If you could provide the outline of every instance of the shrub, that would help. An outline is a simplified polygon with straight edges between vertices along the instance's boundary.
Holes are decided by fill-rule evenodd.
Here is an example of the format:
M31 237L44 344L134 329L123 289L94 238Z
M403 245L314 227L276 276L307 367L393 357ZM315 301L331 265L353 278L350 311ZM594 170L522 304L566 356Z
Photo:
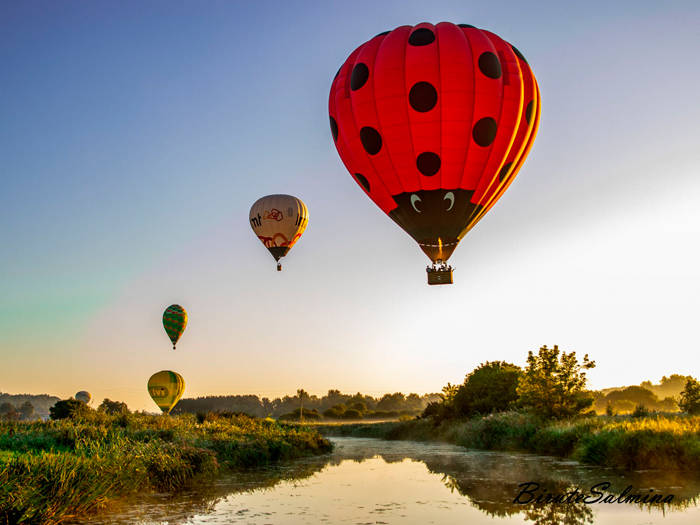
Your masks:
M323 412L324 417L330 418L337 419L341 418L346 409L345 405L337 404L328 409Z
M344 419L362 419L362 413L359 411L355 409L348 409L343 413L341 417Z
M632 417L638 418L642 417L646 417L649 416L650 412L643 404L637 404L633 412L632 413Z
M66 399L55 403L50 409L50 418L53 420L57 420L82 416L90 412L91 410L86 404L74 399Z

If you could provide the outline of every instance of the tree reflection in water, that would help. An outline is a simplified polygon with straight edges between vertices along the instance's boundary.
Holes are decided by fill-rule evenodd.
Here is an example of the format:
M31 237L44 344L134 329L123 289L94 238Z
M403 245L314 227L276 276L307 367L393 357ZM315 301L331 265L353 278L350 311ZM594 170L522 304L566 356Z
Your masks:
M582 525L593 523L595 514L608 508L620 507L677 512L696 506L700 490L700 478L690 479L687 474L668 472L616 472L610 469L588 466L556 458L523 454L489 452L468 450L450 445L407 442L390 442L371 439L335 438L336 448L331 455L298 460L286 465L227 475L215 481L203 482L184 494L144 496L119 508L99 519L92 518L81 523L109 525L132 523L153 523L184 524L190 522L193 516L222 512L217 503L241 493L268 491L270 500L274 500L276 488L281 482L307 484L312 477L322 485L327 478L322 471L330 471L348 461L361 463L373 458L381 458L387 465L407 461L423 463L436 482L440 481L451 491L465 497L471 506L492 518L505 518L519 515L524 520L540 525ZM565 494L575 490L589 494L591 486L606 481L610 483L610 492L616 496L630 484L634 493L647 493L651 487L657 493L675 495L671 504L602 504L587 505L583 503L514 503L520 490L519 485L530 480L541 485L538 494ZM337 492L337 498L343 498L343 492ZM354 490L343 486L339 490ZM368 468L367 476L373 475Z

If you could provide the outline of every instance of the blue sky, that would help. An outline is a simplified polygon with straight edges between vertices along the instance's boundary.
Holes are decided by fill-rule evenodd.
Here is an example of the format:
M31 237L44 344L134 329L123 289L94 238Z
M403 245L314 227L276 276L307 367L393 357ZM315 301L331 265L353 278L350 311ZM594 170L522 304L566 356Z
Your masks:
M237 392L279 395L303 387L318 394L332 387L350 391L438 391L447 381L456 382L479 362L502 358L522 365L527 351L548 343L591 355L599 365L590 375L594 388L658 378L667 373L700 373L697 329L700 213L698 72L700 5L696 2L592 2L573 5L556 2L396 2L0 2L0 247L0 391L69 394L84 388L98 398L122 398L138 409L150 406L144 384L151 373L167 367L181 372L188 382L188 395ZM539 81L543 106L539 137L517 180L487 217L465 239L450 261L457 269L453 287L427 287L424 256L410 238L369 201L342 166L328 130L327 97L333 75L352 50L377 33L405 24L445 21L473 24L496 32L524 52ZM309 205L310 226L277 275L271 258L251 233L246 216L251 203L268 193L292 193ZM174 301L186 306L192 319L177 352L171 352L160 323L161 311Z

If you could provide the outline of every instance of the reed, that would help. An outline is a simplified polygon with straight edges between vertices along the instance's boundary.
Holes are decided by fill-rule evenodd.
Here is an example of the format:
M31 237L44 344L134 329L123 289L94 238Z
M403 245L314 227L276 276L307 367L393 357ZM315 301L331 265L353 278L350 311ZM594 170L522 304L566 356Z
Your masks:
M240 469L308 455L329 452L332 446L314 430L240 415L221 416L215 415L207 416L200 422L193 416L164 417L139 414L116 416L90 414L83 419L25 423L9 422L0 423L0 523L58 524L69 518L97 511L119 498L143 491L175 491L202 477L213 476L223 469Z
M372 425L317 426L326 435L334 435L427 441L442 441L470 448L490 450L521 451L572 458L587 463L625 469L664 469L700 472L700 416L673 414L661 414L640 418L628 416L599 416L559 421L546 421L525 413L505 412L482 417L446 420L437 425L429 419L421 419Z

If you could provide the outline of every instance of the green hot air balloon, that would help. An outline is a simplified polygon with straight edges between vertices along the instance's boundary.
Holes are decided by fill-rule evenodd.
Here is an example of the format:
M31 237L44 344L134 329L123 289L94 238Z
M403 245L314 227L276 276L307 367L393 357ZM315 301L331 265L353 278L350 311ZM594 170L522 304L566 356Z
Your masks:
M163 315L163 322L164 328L173 345L173 350L176 350L176 344L187 326L188 316L186 311L181 305L173 304L166 309Z
M184 393L185 383L181 375L172 371L161 371L152 375L148 382L148 392L154 401L164 414L169 414Z

